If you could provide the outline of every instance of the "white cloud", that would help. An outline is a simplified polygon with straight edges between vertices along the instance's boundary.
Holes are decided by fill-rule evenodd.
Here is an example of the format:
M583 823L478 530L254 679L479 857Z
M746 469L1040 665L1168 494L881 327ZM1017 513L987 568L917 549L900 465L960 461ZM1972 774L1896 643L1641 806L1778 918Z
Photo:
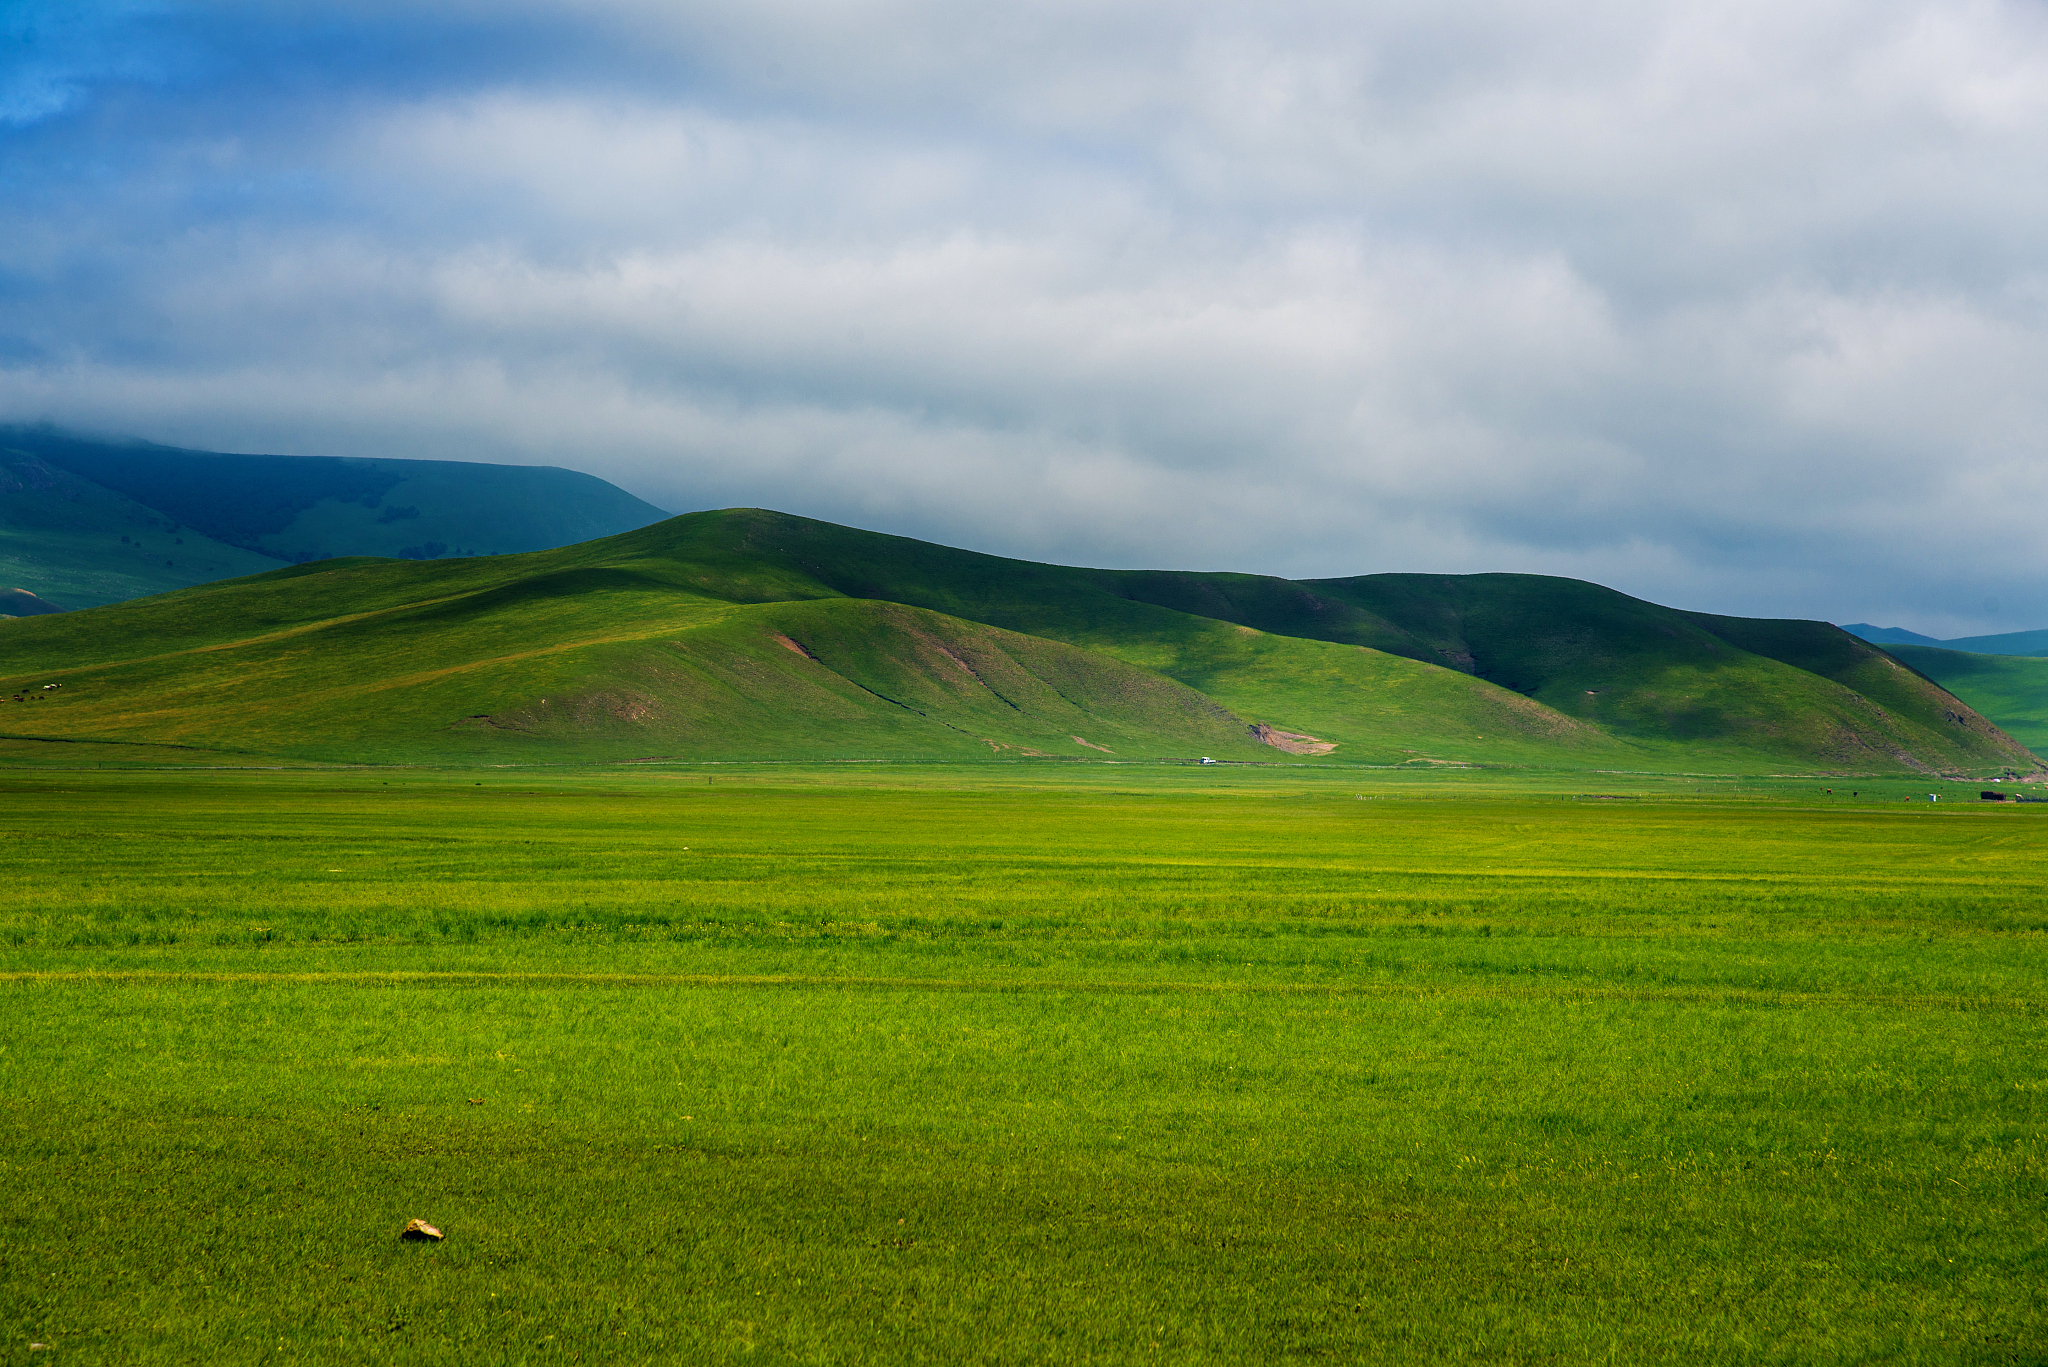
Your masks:
M2048 625L2048 555L2028 541L2043 487L2048 211L2038 167L2048 132L2048 28L2037 8L2003 4L1275 5L610 4L439 6L434 23L488 30L464 71L323 69L330 99L241 98L232 62L212 86L44 123L21 137L28 192L1 213L0 407L217 447L549 461L592 470L669 506L760 503L1023 555L1324 574L1404 569L1577 573L1686 607L1895 621L1940 633ZM353 21L405 25L409 9L359 4Z

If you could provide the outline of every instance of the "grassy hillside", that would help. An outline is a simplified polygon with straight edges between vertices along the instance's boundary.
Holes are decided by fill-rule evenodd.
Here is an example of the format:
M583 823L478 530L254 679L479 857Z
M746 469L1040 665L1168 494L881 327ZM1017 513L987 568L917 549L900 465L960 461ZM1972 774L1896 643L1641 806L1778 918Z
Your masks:
M1199 693L1098 654L891 604L853 600L733 607L648 588L630 575L573 570L551 579L322 623L225 646L63 673L55 696L28 705L38 728L116 742L142 741L300 757L402 761L428 755L489 762L683 754L701 758L975 758L1001 754L1254 757L1258 749L1243 724Z
M76 615L6 622L7 687L33 700L5 706L4 734L334 759L512 761L529 759L1068 756L1263 758L1376 763L1475 761L1636 768L1986 769L2033 762L2023 749L1941 690L1833 628L1692 617L1581 583L1521 576L1382 576L1312 589L1254 577L1124 573L1021 563L752 509L693 515L557 551L429 562L369 558L323 561ZM1317 639L1185 610L1200 606L1337 637L1375 634L1411 651L1457 654L1457 669L1343 639Z
M235 455L83 439L48 428L0 427L12 473L0 472L0 573L69 606L102 604L294 562L353 554L419 559L518 552L583 542L663 519L666 513L595 477L563 469L430 461ZM119 539L148 535L147 552ZM182 537L185 548L172 554L171 537ZM153 533L174 528L161 545Z
M79 608L155 594L214 580L276 568L276 558L214 540L192 527L25 452L0 444L0 588L22 588L60 608Z
M1766 718L1763 724L1790 734L1800 728L1831 727L1841 748L1860 747L1898 757L1940 746L2017 766L2027 765L2029 757L2015 753L2014 736L1938 683L1901 666L1894 657L1824 622L1736 618L1686 614L1732 645L1839 685L1829 708L1818 715L1810 712L1801 720Z
M1827 622L1730 618L1665 608L1583 581L1531 575L1375 575L1297 583L1245 575L1127 574L1116 577L1131 595L1270 631L1365 646L1471 673L1613 734L1651 745L1666 742L1797 753L1850 767L1910 763L1912 757L1946 753L1958 762L2023 762L1996 726L1878 649Z
M1846 769L2034 765L2025 749L1955 697L1898 667L1884 652L1821 622L1760 622L1680 612L1580 581L1528 575L1382 575L1299 583L1257 576L1078 569L1015 561L756 510L737 510L678 519L615 539L619 550L684 560L699 568L692 582L719 593L832 592L904 602L1110 652L1199 688L1239 711L1286 710L1305 731L1345 729L1361 701L1391 691L1333 681L1323 670L1338 656L1299 649L1309 639L1374 651L1375 671L1400 677L1416 705L1357 735L1388 734L1438 718L1419 749L1444 757L1515 759L1524 739L1544 747L1607 747L1612 762L1742 764L1768 755ZM1445 667L1541 705L1509 728L1481 714L1510 706L1499 690L1462 692L1442 676L1400 672L1387 654ZM1264 670L1246 670L1256 635L1289 639Z
M1941 754L1958 763L2028 763L1997 727L1875 648L1826 623L1729 618L1665 608L1590 583L1544 576L1488 574L1467 576L1377 575L1304 584L1327 609L1300 598L1292 604L1295 616L1328 622L1318 632L1472 672L1617 735L1648 743L1671 742L1801 755L1850 768L1890 767Z
M1902 660L1960 698L2011 735L2038 752L2048 750L2048 659L1982 654L1939 648L1901 645L1889 648Z
M214 587L9 627L8 658L35 700L19 704L5 731L119 743L149 742L311 758L520 760L677 754L708 758L1069 756L1277 758L1294 751L1397 763L1436 748L1450 759L1507 752L1538 760L1559 748L1627 758L1607 739L1484 683L1388 656L1184 618L1176 649L1149 651L1184 668L1199 660L1204 691L1118 656L906 606L778 587L782 601L732 601L762 589L766 575L692 586L704 566L629 553L619 565L574 564L589 548L533 555L430 563L366 560L320 562Z

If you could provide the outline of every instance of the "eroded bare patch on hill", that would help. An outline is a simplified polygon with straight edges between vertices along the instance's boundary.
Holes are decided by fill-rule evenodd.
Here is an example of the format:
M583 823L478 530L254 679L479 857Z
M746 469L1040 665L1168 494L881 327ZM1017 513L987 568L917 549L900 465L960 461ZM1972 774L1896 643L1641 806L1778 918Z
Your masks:
M1252 735L1259 743L1296 755L1320 755L1329 753L1338 748L1338 743L1325 741L1310 735L1278 730L1265 723L1256 723L1249 728Z

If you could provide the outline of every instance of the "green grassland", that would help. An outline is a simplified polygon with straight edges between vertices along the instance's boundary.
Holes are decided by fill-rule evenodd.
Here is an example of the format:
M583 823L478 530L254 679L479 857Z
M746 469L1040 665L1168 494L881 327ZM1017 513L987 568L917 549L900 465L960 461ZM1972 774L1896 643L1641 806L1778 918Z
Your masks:
M2048 1324L2048 991L2043 806L1927 801L1902 779L1843 788L1721 777L1386 771L985 760L971 764L208 772L0 769L0 1174L0 1354L62 1362L1270 1362L2038 1363ZM413 1216L448 1232L434 1247L397 1242Z
M1349 595L1400 593L1371 612L1285 580L1084 570L1011 561L754 510L698 514L556 551L433 562L340 558L78 614L7 622L0 698L0 735L67 744L136 745L320 761L527 763L658 757L743 760L1011 757L1308 758L1334 765L1445 762L1670 770L1994 773L2037 765L2025 748L1927 678L1826 624L1711 618L1664 609L1591 585L1527 576L1382 576L1343 583Z
M2002 729L2033 749L2048 748L2048 659L1973 653L1950 649L1914 646L1892 647L1898 657L1987 716L1995 716Z

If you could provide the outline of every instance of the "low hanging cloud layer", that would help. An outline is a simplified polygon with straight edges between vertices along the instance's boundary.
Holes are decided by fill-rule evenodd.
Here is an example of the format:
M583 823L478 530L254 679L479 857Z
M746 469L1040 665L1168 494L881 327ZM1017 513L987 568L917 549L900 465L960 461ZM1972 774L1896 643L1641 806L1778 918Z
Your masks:
M2033 3L1485 3L1009 3L456 0L434 5L36 0L0 19L0 414L219 449L544 462L593 471L670 509L755 504L1032 558L1321 576L1392 570L1574 574L1684 608L1903 624L1938 636L2048 626L2048 177L2048 11Z

